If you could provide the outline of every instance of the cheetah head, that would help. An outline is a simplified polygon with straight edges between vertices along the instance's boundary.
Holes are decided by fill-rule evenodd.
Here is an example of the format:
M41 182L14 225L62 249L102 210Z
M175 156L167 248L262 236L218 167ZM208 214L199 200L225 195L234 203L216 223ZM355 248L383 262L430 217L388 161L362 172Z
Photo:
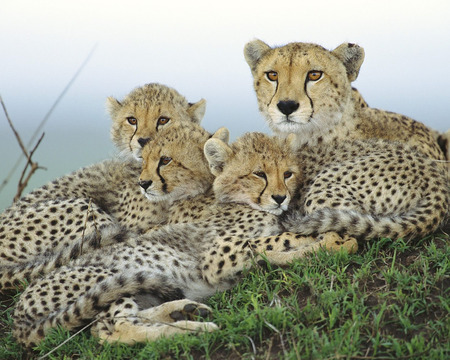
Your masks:
M131 156L140 161L143 146L148 142L154 139L160 130L177 122L190 122L199 124L204 115L207 102L203 99L194 104L188 103L186 99L175 90L166 86L155 83L136 88L123 99L119 101L112 97L107 98L107 108L112 120L111 136L113 141L117 147L125 157Z
M140 189L151 202L166 201L171 202L204 193L211 188L214 178L209 169L208 164L203 153L203 147L206 141L211 138L215 138L228 142L229 133L226 128L221 128L212 136L197 124L179 122L161 131L158 137L148 145L144 146L142 153L142 170L139 180Z
M283 140L277 139L261 133L247 133L230 146L219 139L211 139L206 142L204 150L212 173L216 176L213 187L217 199L222 202L229 202L245 204L255 209L278 215L287 210L288 206L300 180L299 170L293 149L293 136Z
M260 40L255 40L246 44L244 51L245 58L251 69L260 112L264 115L269 125L276 133L286 135L290 133L302 134L306 137L315 130L322 130L330 127L339 122L343 117L344 113L350 109L351 89L351 82L357 78L359 70L364 58L364 50L357 45L344 43L331 52L317 45L305 43L291 43L281 47L272 48Z

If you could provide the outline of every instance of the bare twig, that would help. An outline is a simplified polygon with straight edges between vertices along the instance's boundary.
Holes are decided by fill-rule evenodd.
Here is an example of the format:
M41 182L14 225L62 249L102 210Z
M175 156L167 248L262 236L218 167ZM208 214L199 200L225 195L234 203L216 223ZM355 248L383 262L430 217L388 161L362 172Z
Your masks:
M85 330L100 320L97 318L95 319L84 327L72 335L60 344L44 355L38 358L38 360L41 360L46 358L49 356L58 349L71 340Z
M256 347L254 342L250 336L244 335L250 342L252 347L253 353L255 356L256 354ZM252 356L252 359L254 359L254 356Z
M23 170L19 181L18 186L17 192L13 200L16 201L20 198L23 191L27 185L31 177L37 169L41 168L37 163L32 161L32 156L42 140L44 135L43 133L35 146L29 154L26 149L19 134L15 128L10 118L3 100L0 95L0 102L8 122L21 148L23 153L27 159L27 162ZM27 173L28 167L32 167L31 168L28 174Z
M97 44L95 44L83 62L69 82L58 97L37 128L34 133L28 144L28 148L29 147L43 127L56 107L62 99L73 84L84 68L90 60L97 47Z
M58 97L37 128L31 138L27 146L30 147L33 142L36 138L56 107L70 88L81 72L89 61L93 54L97 46L96 43L86 58L76 72L69 82ZM5 178L0 185L0 192L4 189L13 175L20 163L22 159L22 155L20 155L16 162L8 174ZM21 149L25 148L23 143L21 143ZM27 154L24 151L23 154Z
M287 354L283 338L283 334L273 325L267 321L265 320L264 319L264 323L271 329L276 332L279 336L282 349L285 356L287 355Z
M17 192L14 198L14 202L20 199L21 196L23 191L26 187L31 177L37 169L45 169L44 167L40 167L37 162L32 161L31 158L41 142L44 136L43 132L37 143L30 153L31 154L26 154L27 158L27 162L22 172L21 176L19 180ZM30 165L31 167L29 173L25 176L27 169Z
M7 120L21 148L24 155L28 158L29 158L28 152L27 151L20 137L20 136L16 130L10 118L7 110L3 100L1 96L0 97L0 101Z

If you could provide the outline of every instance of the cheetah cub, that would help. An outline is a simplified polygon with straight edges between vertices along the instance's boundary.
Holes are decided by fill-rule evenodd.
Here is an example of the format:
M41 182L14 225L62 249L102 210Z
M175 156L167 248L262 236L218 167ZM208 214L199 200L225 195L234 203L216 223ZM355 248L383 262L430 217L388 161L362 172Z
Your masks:
M34 346L53 328L59 325L69 330L74 330L95 320L91 330L101 341L135 343L195 330L206 331L216 330L217 326L210 322L200 322L196 315L206 316L211 310L198 302L217 292L230 288L240 277L243 270L250 267L261 253L274 264L283 265L321 247L351 251L356 250L356 240L349 238L342 238L335 233L327 233L317 239L284 232L277 216L286 209L302 176L288 140L280 141L263 134L247 134L230 146L219 138L190 137L183 150L179 149L184 139L180 134L178 140L155 141L144 148L140 184L147 198L175 199L183 194L174 188L173 183L183 184L201 171L208 178L211 171L215 176L211 206L200 210L200 218L193 217L192 222L165 225L154 231L129 239L125 242L92 251L35 281L21 295L14 313L14 335L19 342L27 346ZM193 215L182 211L175 216L189 217Z
M111 193L116 199L115 203L111 203L106 212L99 209L92 215L95 204L90 204L91 208L84 209L79 206L76 199L61 203L47 202L28 208L27 216L21 218L21 223L9 230L8 234L15 234L14 246L3 246L3 252L12 258L17 250L22 250L21 259L0 265L0 290L20 285L20 281L33 279L56 268L81 255L94 249L125 241L129 238L168 222L190 221L183 208L191 206L191 212L197 216L201 215L201 210L192 209L191 202L193 197L198 203L201 194L210 192L214 178L210 172L205 160L198 158L197 153L203 153L203 145L208 139L217 138L224 142L228 142L229 134L227 129L222 128L212 135L197 124L178 122L159 131L160 136L145 148L163 150L167 155L178 154L183 156L183 165L164 166L164 160L154 159L154 180L141 181L140 186L150 188L146 198L142 195L138 185L138 175L131 173L126 177L119 173L111 173L111 179L104 178L109 188L104 190ZM36 234L28 239L19 237L17 232L35 223L37 219L41 220L36 226ZM91 213L94 228L89 234L89 228L86 229L86 213ZM162 190L158 193L149 192L157 186ZM14 240L6 238L4 242L11 244ZM160 156L154 150L151 156ZM143 164L150 164L148 159ZM178 215L183 213L183 219ZM161 221L155 223L156 218ZM9 224L4 224L5 229Z
M244 51L245 58L250 67L254 80L254 86L260 110L275 133L281 137L291 133L297 134L299 144L314 145L324 143L334 143L347 140L377 138L406 143L414 147L428 157L435 160L446 160L432 130L421 123L402 115L376 109L361 105L361 100L353 95L351 84L357 77L364 58L364 49L356 44L344 43L331 52L318 45L306 43L291 43L284 46L272 48L260 40L255 40L246 44Z
M120 101L113 97L109 97L106 103L109 114L112 120L111 137L115 145L125 157L131 156L140 161L141 157L142 147L157 136L159 131L163 128L169 126L174 123L189 121L193 123L200 124L205 112L206 106L206 101L202 99L196 103L189 103L184 96L178 93L175 89L156 83L151 83L136 88L127 95Z
M72 243L83 241L85 251L90 244L94 247L105 245L100 239L116 236L118 241L124 237L124 231L143 232L154 226L165 222L167 218L167 202L157 202L151 203L144 198L136 184L142 166L135 158L140 157L142 146L151 139L156 139L162 131L179 131L175 128L184 125L189 126L193 133L204 130L198 125L205 111L205 101L202 100L195 104L189 104L185 98L172 88L158 84L148 84L134 90L121 101L109 97L108 102L113 123L113 139L119 149L130 154L120 159L108 160L87 167L57 179L31 192L0 214L0 248L1 272L6 271L4 267L27 263L39 257L55 253Z

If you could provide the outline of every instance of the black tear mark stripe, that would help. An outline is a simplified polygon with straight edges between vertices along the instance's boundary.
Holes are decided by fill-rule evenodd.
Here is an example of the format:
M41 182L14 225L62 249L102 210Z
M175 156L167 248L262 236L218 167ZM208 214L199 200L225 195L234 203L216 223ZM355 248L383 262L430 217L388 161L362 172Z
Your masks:
M314 106L313 101L309 95L307 91L307 86L308 80L305 79L304 86L304 91L310 102L310 107L311 105L312 112L309 118L310 121L314 115Z
M276 83L276 87L275 91L268 104L267 103L267 107L269 107L273 100L278 90L279 83L277 79Z
M132 148L131 143L133 139L137 132L138 128L139 121L136 119L137 120L135 130L132 135L130 139L129 146L131 152L132 152Z
M160 173L161 162L159 162L157 169L157 174L159 177L163 185L162 187L162 191L165 193L167 193L167 186L166 182L164 178Z
M268 182L266 178L265 181L265 185L263 189L259 195L257 201L258 204L262 203L261 202L261 198L267 188L268 184Z

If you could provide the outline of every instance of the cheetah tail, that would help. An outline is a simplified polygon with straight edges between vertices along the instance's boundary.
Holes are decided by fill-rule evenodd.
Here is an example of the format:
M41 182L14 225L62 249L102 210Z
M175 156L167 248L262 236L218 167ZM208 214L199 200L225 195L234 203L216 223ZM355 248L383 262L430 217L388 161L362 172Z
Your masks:
M112 303L124 297L144 292L150 294L161 302L181 299L183 295L180 289L170 286L164 277L160 276L150 276L144 271L123 274L118 274L108 278L96 284L88 291L77 298L76 301L41 318L21 317L13 315L14 329L13 333L15 338L26 347L32 347L39 343L51 329L60 326L69 331L75 330L92 322L101 311L107 310Z
M294 213L289 215L282 221L283 225L287 231L294 232L303 235L310 235L323 233L333 231L362 239L367 239L383 237L395 239L400 238L413 238L426 235L437 230L440 225L446 220L446 214L448 214L448 204L444 201L440 204L432 202L428 196L421 200L417 206L402 214L397 215L377 216L362 213L352 210L326 208L320 209L310 214L303 216Z
M124 228L118 225L114 225L101 228L97 231L86 236L75 240L67 247L57 253L46 256L41 256L31 261L14 265L8 265L0 266L0 291L12 288L21 288L26 280L29 282L62 266L66 265L70 261L79 257L84 253L90 252L95 249L125 241L131 234L127 232Z

